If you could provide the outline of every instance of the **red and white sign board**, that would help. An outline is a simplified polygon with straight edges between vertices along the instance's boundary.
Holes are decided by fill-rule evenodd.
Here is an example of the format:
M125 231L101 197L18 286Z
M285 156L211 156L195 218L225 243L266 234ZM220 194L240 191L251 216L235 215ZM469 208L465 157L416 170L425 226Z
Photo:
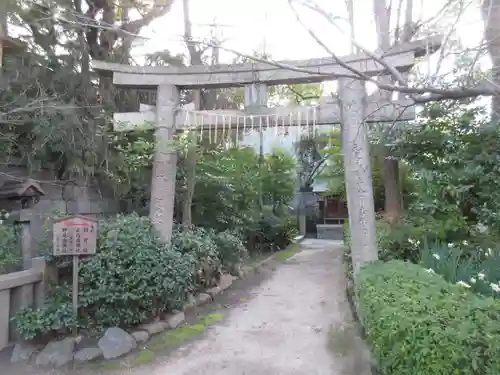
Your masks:
M53 228L53 256L72 255L88 255L95 254L96 250L97 232L98 222L94 219L77 215L54 221Z

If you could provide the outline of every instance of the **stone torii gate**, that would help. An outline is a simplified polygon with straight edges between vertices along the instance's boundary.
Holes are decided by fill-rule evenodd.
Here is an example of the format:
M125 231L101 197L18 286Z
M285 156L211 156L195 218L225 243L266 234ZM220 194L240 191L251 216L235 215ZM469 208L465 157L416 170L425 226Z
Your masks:
M260 117L259 126L272 124L272 118L276 118L276 126L303 126L342 123L342 136L350 225L352 237L353 264L357 272L362 260L372 260L376 256L375 223L370 156L366 122L389 122L414 119L413 103L405 98L390 102L381 102L379 93L367 98L364 83L351 77L352 73L332 58L293 61L283 61L276 63L250 63L230 65L175 67L142 67L94 61L92 67L102 75L112 75L114 84L123 87L157 89L156 107L144 106L139 113L115 113L114 118L119 124L118 130L129 130L144 124L154 124L157 147L154 158L151 193L150 218L158 233L165 242L170 243L173 223L176 165L176 153L168 144L173 138L175 132L185 130L185 118L190 109L180 107L179 89L245 87L245 111L194 111L199 120L194 121L195 126L210 130L217 126L217 116L226 116L225 126L234 129L243 129L241 116ZM340 99L322 103L315 108L295 107L267 108L267 85L310 83L331 80L338 77ZM384 61L403 73L407 71L415 64L415 59L428 53L429 40L422 40L397 46L384 55ZM342 57L342 62L367 75L373 76L387 74L386 67L364 54Z

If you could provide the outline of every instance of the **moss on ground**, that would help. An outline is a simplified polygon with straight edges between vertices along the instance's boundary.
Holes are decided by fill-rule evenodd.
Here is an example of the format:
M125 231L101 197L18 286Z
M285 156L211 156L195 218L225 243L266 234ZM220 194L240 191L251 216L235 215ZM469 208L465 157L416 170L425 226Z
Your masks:
M300 251L300 247L296 245L292 245L294 246L290 246L288 249L278 252L275 257L277 260L284 261L290 258L296 254Z
M200 319L198 323L201 324L208 326L212 325L222 320L225 317L221 314L217 313L213 313L205 316Z
M154 359L154 357L155 353L148 349L146 349L141 351L133 358L131 362L131 366L135 366L150 362Z
M99 361L95 362L92 362L88 364L89 368L96 371L101 370L118 370L123 368L121 367L123 367L121 363L116 361Z
M199 319L195 324L182 326L174 330L166 331L151 338L146 344L145 349L136 354L132 361L132 366L139 365L145 363L150 362L154 359L155 353L168 348L178 346L195 338L201 335L206 331L208 327L220 321L224 318L222 314L214 313L205 316Z
M212 325L222 320L224 316L218 313L214 313L201 317L195 324L189 325L185 325L173 330L166 331L160 334L154 336L146 343L141 351L131 354L118 360L108 361L101 361L88 364L89 368L96 370L116 370L125 368L129 368L152 362L157 354L163 350L181 345L201 335Z

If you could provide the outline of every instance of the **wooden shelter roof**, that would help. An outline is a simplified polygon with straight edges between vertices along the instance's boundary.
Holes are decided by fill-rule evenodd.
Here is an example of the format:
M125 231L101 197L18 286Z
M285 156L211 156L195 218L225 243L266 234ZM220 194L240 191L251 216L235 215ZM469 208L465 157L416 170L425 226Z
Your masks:
M27 179L25 180L10 180L3 183L0 187L0 199L6 199L26 197L39 196L46 194L38 183L31 179Z

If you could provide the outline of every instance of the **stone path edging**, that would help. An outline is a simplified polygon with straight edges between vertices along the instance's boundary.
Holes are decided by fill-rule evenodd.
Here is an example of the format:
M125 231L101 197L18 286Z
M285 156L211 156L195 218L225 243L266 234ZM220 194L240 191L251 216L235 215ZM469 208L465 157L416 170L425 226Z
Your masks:
M354 321L358 326L360 328L361 334L362 339L366 342L366 331L364 327L360 318L359 311L359 304L357 300L355 292L355 288L353 280L346 276L346 287L345 291L347 299L352 315ZM371 359L371 371L373 375L382 375L380 371L376 362L372 356Z
M305 239L305 236L301 235L302 236L296 236L293 242L286 248L278 252L274 253L271 255L255 264L243 267L243 272L244 274L242 278L246 277L246 275L250 272L259 268L266 265L267 264L276 259L277 254L282 253L280 252L285 252L295 245L299 244L301 242Z
M185 314L186 310L202 306L214 302L215 297L231 287L234 280L244 278L254 271L277 259L277 254L288 251L303 240L305 236L297 236L292 243L286 249L275 253L253 265L243 266L239 277L228 274L222 274L218 285L190 297L188 302L183 306L182 311L174 311L161 319L134 327L126 331L117 327L108 328L98 342L96 347L86 347L74 350L82 337L67 337L61 340L49 342L41 351L39 347L26 342L17 343L12 351L11 363L22 362L28 362L34 359L34 363L38 366L45 366L58 367L74 363L83 363L99 359L112 360L123 356L129 353L139 346L146 344L153 336L168 330L174 330L186 322Z

